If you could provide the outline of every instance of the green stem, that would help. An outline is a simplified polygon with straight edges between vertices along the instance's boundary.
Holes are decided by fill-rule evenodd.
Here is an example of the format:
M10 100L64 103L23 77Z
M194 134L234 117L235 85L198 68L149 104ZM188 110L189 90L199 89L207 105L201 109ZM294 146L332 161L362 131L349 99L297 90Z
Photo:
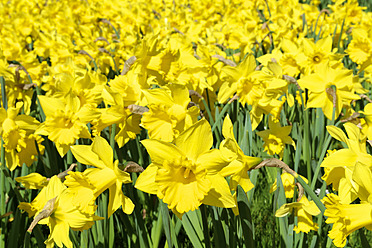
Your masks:
M327 138L325 143L323 145L323 149L320 157L319 158L317 166L314 172L314 176L312 178L311 185L311 189L314 190L315 185L317 181L317 178L319 174L320 170L320 166L326 153L328 147L332 137L331 138L330 134L327 134ZM330 123L332 125L334 125L335 119L335 115L336 107L334 104L332 115L332 119ZM337 126L341 123L339 122L335 125ZM336 100L337 99L333 100L336 101Z
M110 141L110 145L112 148L114 155L115 161L118 157L115 149L115 144L116 128L116 124L114 124L111 126Z
M331 135L327 133L327 137L325 143L322 144L323 148L319 158L317 166L314 172L313 179L311 183L311 187L313 191L314 190L317 180L316 180L319 174L321 166L320 168L320 166L323 161L323 159L325 156L329 145L331 141L332 137ZM335 124L336 128L341 123L340 121Z
M143 165L144 161L143 155L143 151L141 150L141 146L139 141L140 137L138 135L135 140L136 140L136 144L138 152L138 156L139 156L138 160L138 164L141 165Z
M67 153L66 159L67 165L67 169L73 162L73 156L71 151L70 149Z
M228 103L228 105L227 103L219 114L213 126L212 127L212 132L216 129L219 124L220 121L229 108L231 104L232 103Z
M41 122L44 122L46 118L45 114L41 106L38 96L41 95L42 95L41 89L38 87L40 86L36 86L35 88L37 95L36 99L39 110L39 113Z
M311 183L312 175L311 177L312 172L311 165L311 148L310 131L309 114L309 110L305 110L304 113L304 126L303 124L304 134L303 151L304 161L307 167L307 174L306 176L309 182L310 183Z
M209 122L212 127L215 123L213 119L213 117L210 109L207 103L204 98L205 97L201 98L201 100L203 103L205 107L205 109L207 113L209 118ZM217 140L218 145L221 142L220 135L217 130L214 131L215 135L215 136Z

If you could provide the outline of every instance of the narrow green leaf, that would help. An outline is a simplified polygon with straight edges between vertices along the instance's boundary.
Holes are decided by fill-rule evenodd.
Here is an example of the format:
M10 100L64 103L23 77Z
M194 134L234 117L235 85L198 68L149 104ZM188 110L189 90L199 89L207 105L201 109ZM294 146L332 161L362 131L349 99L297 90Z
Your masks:
M247 248L248 247L255 247L254 236L254 226L252 221L251 214L248 203L247 195L246 194L240 185L238 185L237 194L237 199L239 211L239 216L241 223L243 231L244 237L244 242Z
M187 235L189 238L194 247L198 248L202 248L204 247L195 230L189 218L189 212L187 213L185 213L182 218L182 223Z
M227 246L225 234L224 229L220 220L221 219L217 210L217 207L212 206L211 208L213 211L212 219L214 234L214 247L219 248L223 248Z
M157 219L152 222L153 229L152 227L151 232L151 238L153 245L153 247L159 247L160 239L163 232L163 220L161 208L161 206L159 203L158 210L158 215Z
M170 229L170 222L169 211L166 203L165 203L161 200L159 200L159 204L161 205L162 216L163 220L164 233L165 231L166 238L168 245L169 248L172 248L172 241Z

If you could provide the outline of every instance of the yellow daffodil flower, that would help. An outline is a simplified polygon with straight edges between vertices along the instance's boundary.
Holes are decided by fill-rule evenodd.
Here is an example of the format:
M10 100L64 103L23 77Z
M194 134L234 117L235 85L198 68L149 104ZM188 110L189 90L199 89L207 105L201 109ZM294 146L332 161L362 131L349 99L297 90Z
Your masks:
M293 198L294 194L295 184L295 180L293 176L289 173L285 172L281 174L281 178L285 194L286 198ZM275 192L273 191L277 190L277 179L275 179L275 181L271 187L270 189L270 193ZM308 183L308 180L305 178L301 176L302 179L307 183Z
M226 154L231 153L230 155L232 162L221 170L220 174L224 176L224 177L231 176L230 181L230 190L236 190L237 185L241 185L244 191L247 192L254 187L249 178L248 171L249 170L256 165L261 162L262 159L245 155L237 143L233 133L233 126L231 121L228 115L227 115L224 120L222 132L225 139L220 145L220 149Z
M180 133L196 122L199 111L198 107L194 106L188 108L188 104L190 103L189 92L185 86L175 84L171 84L168 91L166 88L144 91L144 95L149 103L149 112L144 113L141 122L141 126L148 130L149 136L152 139L156 139L169 142L173 141Z
M307 233L311 230L317 231L318 229L318 225L312 221L312 216L315 216L321 213L321 212L313 201L309 201L305 195L304 194L298 202L284 204L276 211L275 216L278 217L283 217L289 214L292 210L293 209L295 210L295 214L297 217L297 225L293 229L296 233L303 232Z
M99 117L99 113L90 107L85 105L83 107L79 98L71 93L66 95L65 100L44 96L39 96L40 102L43 110L46 116L46 120L40 126L36 132L38 134L45 135L56 144L56 147L61 157L65 155L70 148L70 145L75 143L76 139L83 138L91 138L91 136L86 125L88 123L94 119Z
M47 186L48 182L47 178L43 176L38 173L31 173L26 176L20 177L16 177L15 179L16 181L21 183L28 189L41 189L46 186Z
M218 96L218 102L225 103L228 99L232 97L235 91L240 98L240 102L244 105L246 103L249 105L253 105L254 101L257 101L262 95L262 87L258 83L253 76L255 75L256 61L253 55L247 55L247 57L236 67L227 66L222 68L222 70L229 78L221 85Z
M64 184L68 186L72 196L71 200L80 210L91 214L95 212L94 203L96 198L108 188L110 193L109 199L108 214L109 218L121 205L123 212L128 214L132 213L134 206L130 198L124 195L122 191L122 184L132 182L129 174L118 167L119 160L113 161L113 151L111 147L105 139L99 136L94 138L92 145L76 145L71 147L71 151L75 157L80 163L93 166L97 168L89 168L82 172L70 172L65 181Z
M326 168L325 173L322 178L328 184L332 184L334 189L337 190L342 204L348 204L354 201L358 196L359 186L353 181L354 176L353 172L357 163L368 165L372 163L372 156L367 153L366 148L365 140L361 139L361 131L355 124L349 123L345 123L344 126L349 137L347 138L345 134L341 129L334 126L327 126L327 129L331 136L342 142L346 143L348 148L340 149L326 157L320 166Z
M346 244L347 237L353 232L363 227L371 228L372 222L372 204L364 202L359 204L342 204L340 201L340 197L334 194L329 194L323 198L324 204L326 208L324 215L328 217L325 223L333 224L332 230L328 232L328 236L332 239L335 246L340 247L344 247Z
M115 139L120 149L131 139L135 139L136 135L140 133L142 128L139 127L141 115L137 114L132 114L128 107L128 102L134 103L138 100L131 101L130 99L137 98L126 94L132 91L127 87L127 93L124 95L112 89L116 87L111 87L105 86L102 93L105 103L111 106L108 108L101 108L96 110L100 113L100 117L96 119L92 120L93 127L91 132L95 135L99 135L102 130L107 127L113 124L117 124L117 131L115 137ZM116 80L117 83L120 80Z
M89 215L78 210L73 204L71 200L72 196L57 176L53 176L49 181L48 186L44 187L33 201L32 203L20 203L19 208L28 212L29 216L35 215L35 218L48 208L49 214L37 222L40 224L47 224L50 230L50 233L47 240L45 241L46 247L50 248L54 246L54 242L59 247L63 247L63 245L69 248L73 247L71 240L69 238L69 229L82 231L90 228L94 223L94 221L102 218L95 216L94 213Z
M4 141L6 164L8 168L12 171L18 166L22 166L24 162L28 167L36 160L37 152L35 145L35 141L39 148L40 153L44 153L44 146L40 145L43 139L39 136L33 134L40 124L37 120L30 116L24 115L18 115L23 105L20 101L15 107L9 107L7 111L3 108L0 108L0 134Z
M301 87L309 90L309 98L307 104L307 108L322 108L324 115L331 120L334 106L335 101L335 119L339 116L344 105L348 106L352 100L357 100L361 98L358 95L354 94L353 79L352 71L343 69L333 69L328 65L324 65L318 69L316 73L301 78L298 82ZM335 86L335 89L331 88Z
M284 150L286 144L292 145L295 149L295 144L291 137L289 135L291 131L292 127L290 126L286 126L282 127L279 122L275 122L271 116L270 115L269 122L269 128L270 129L258 132L257 131L257 135L261 137L264 141L264 151L267 151L269 155L272 155L277 154L281 157L283 156Z
M367 106L366 104L363 111L358 111L364 115L364 118L365 122L363 126L362 124L362 133L367 136L368 139L371 140L372 140L372 103L368 103Z
M231 208L235 206L235 202L232 196L227 182L219 172L230 161L227 161L220 150L214 149L210 150L213 144L213 139L210 125L204 118L183 132L175 139L174 144L152 139L141 141L150 155L152 162L138 178L136 182L135 187L140 190L148 193L155 194L166 203L171 210L180 218L186 212L195 210L202 204Z

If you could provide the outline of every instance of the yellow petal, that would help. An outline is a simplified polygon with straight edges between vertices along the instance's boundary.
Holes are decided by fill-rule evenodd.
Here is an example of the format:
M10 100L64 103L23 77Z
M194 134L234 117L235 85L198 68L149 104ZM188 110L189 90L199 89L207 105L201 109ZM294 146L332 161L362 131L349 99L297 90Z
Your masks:
M96 136L93 141L91 148L93 152L97 154L100 159L101 160L102 160L107 167L112 169L113 167L113 151L111 147L108 143L103 137L97 136Z
M48 184L47 178L43 176L38 173L30 173L30 174L26 176L20 177L15 178L16 181L21 183L28 189L40 189L44 187Z
M211 183L211 188L207 195L205 197L202 202L203 203L207 205L215 206L225 208L232 208L236 206L236 205L235 201L230 191L230 189L225 178L218 174L216 174L212 176L207 176Z
M213 143L213 138L210 125L205 119L202 119L179 135L176 139L175 143L178 148L185 153L187 157L195 162L197 161L198 156L208 151L212 147Z
M234 134L233 131L233 127L230 117L229 119L229 115L227 115L224 120L222 129L222 133L225 138L230 138L234 140L235 140Z
M122 183L118 181L117 181L109 188L110 192L108 210L108 217L109 217L121 206L123 206L123 212L130 214L134 209L134 205L130 199L124 195L121 189L122 187Z
M56 109L61 109L62 111L65 107L65 104L60 100L56 98L53 98L45 96L38 96L41 106L46 116L52 116L56 113Z
M185 156L185 154L177 148L177 147L170 143L157 140L148 139L146 140L142 140L141 142L145 147L150 156L153 163L154 163L162 165L164 160L168 160L170 161L177 157Z
M345 134L340 128L333 126L326 126L327 131L329 132L332 137L340 141L345 142L350 148L349 143L349 142Z
M277 217L283 217L289 214L292 210L292 209L296 208L300 208L303 204L304 203L295 202L294 203L290 203L282 205L276 212L275 215Z
M91 146L85 145L77 145L75 146L71 146L71 150L74 156L77 160L79 162L86 165L91 165L102 169L107 168L105 164L96 153L92 151Z
M156 165L152 164L150 164L140 175L137 179L135 186L135 188L136 188L144 192L152 194L157 194L158 188L158 186L156 182L155 181L156 175L158 168Z

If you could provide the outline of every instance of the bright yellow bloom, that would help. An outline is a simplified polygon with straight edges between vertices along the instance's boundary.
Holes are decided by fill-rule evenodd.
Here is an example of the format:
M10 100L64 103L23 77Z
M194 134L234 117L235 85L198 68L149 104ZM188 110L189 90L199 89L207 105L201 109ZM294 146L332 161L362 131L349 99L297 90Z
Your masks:
M95 199L108 188L110 193L109 198L108 214L109 218L121 205L124 213L131 214L135 206L130 199L122 193L122 184L132 182L129 174L118 167L119 160L113 161L113 151L111 147L105 139L99 136L94 138L92 145L76 145L71 147L71 151L75 157L80 163L93 166L97 168L89 168L82 172L70 172L65 181L64 184L68 186L72 196L71 200L81 211L92 214L95 210L94 205Z
M107 80L105 76L102 75L100 71L94 71L88 70L84 68L79 68L71 59L62 64L57 64L48 70L49 75L45 77L46 83L41 87L45 90L48 97L63 98L70 94L79 98L81 106L88 105L92 107L95 107L102 102L101 94L103 87Z
M213 144L213 139L211 129L209 123L204 119L192 126L179 135L175 140L173 144L151 139L141 141L150 155L152 162L138 178L135 187L142 191L156 195L165 202L172 211L180 218L186 212L195 210L202 204L231 208L235 206L235 202L232 196L227 182L219 172L230 161L227 161L220 150L214 149L210 150Z
M26 176L20 177L16 177L15 179L16 181L21 183L28 189L40 189L46 186L47 186L48 182L47 178L43 176L38 173L31 173Z
M24 162L28 167L36 160L37 150L35 146L35 141L39 148L40 153L44 153L44 146L40 145L43 139L39 136L33 134L39 125L40 123L33 117L25 115L18 115L23 105L22 103L17 103L15 108L10 106L7 111L3 108L0 108L0 134L4 141L6 164L8 168L12 171L18 166L22 166Z
M117 130L115 139L120 149L122 147L131 139L135 139L137 134L141 132L140 121L141 115L137 114L132 114L128 107L127 103L134 103L136 102L135 98L129 94L128 96L125 94L132 93L131 87L125 87L128 93L117 92L112 89L117 87L111 87L105 86L102 92L102 95L106 104L111 106L108 108L103 108L97 109L101 114L99 118L92 120L93 127L92 128L92 133L95 135L99 135L102 130L107 127L113 124L117 124ZM119 79L115 81L118 83L123 82Z
M269 122L269 128L270 129L258 132L257 131L257 135L261 137L264 141L264 151L267 151L269 155L272 155L277 154L281 157L283 156L284 148L285 148L285 144L289 144L293 146L295 149L295 144L291 137L289 135L291 131L292 126L287 126L281 127L279 121L277 122L276 123L270 115Z
M224 177L231 176L230 181L230 189L236 190L237 185L241 185L244 191L247 192L253 188L254 186L249 178L248 171L249 170L256 165L261 162L262 159L245 155L237 143L233 133L233 126L231 121L228 115L227 115L224 120L222 132L225 140L221 142L220 148L225 154L232 153L228 155L232 156L232 162L221 170L220 174L224 176Z
M353 232L363 227L371 229L372 221L372 203L350 204L341 204L339 196L333 194L329 194L323 199L326 209L324 215L328 217L325 223L333 224L332 230L330 231L328 235L333 241L334 245L338 247L344 247L346 243L347 236Z
M50 140L54 142L61 157L65 155L75 141L80 138L91 138L91 136L86 125L88 123L94 119L99 117L99 112L96 111L88 106L82 104L79 98L71 93L66 95L64 100L45 96L38 96L43 110L46 116L46 120L40 126L36 132L38 134L47 135Z
M252 109L250 113L252 124L252 130L255 130L258 125L261 121L264 114L271 114L277 119L284 101L277 99L286 91L287 83L285 80L281 79L282 75L282 71L279 65L276 63L268 62L268 69L264 70L261 72L255 71L256 65L256 61L253 55L248 55L237 67L226 66L221 69L228 77L221 85L218 95L218 101L224 103L229 98L233 96L234 91L239 98L239 102L243 105L247 104L252 106ZM292 101L293 97L287 97Z
M348 46L347 50L346 51L349 55L351 60L358 64L362 64L367 61L372 52L372 42L371 38L368 37L368 33L367 30L360 28L353 28L352 33L353 38Z
M367 165L372 164L372 156L367 153L365 139L361 139L361 131L357 126L351 123L345 123L344 126L349 137L347 138L345 134L341 129L334 126L327 126L327 129L331 136L342 142L346 143L348 148L341 149L327 156L322 163L321 166L326 168L324 176L321 178L329 184L332 184L334 189L337 190L342 204L348 204L354 201L358 196L359 186L354 180L354 173L356 164L361 163Z
M50 231L48 238L45 242L47 247L50 248L54 246L54 242L59 247L65 246L69 248L73 248L72 243L69 237L69 227L73 230L80 230L80 231L88 229L93 225L95 220L102 219L93 214L89 215L81 212L72 203L71 198L72 196L57 176L53 176L50 180L47 186L43 188L35 199L30 203L20 203L19 208L28 212L30 217L34 215L37 217L48 203L50 207L51 215L48 217L44 218L37 223L42 224L48 224ZM50 205L50 201L54 202Z
M313 40L307 39L303 39L303 48L304 54L307 58L306 63L304 66L305 75L308 75L315 72L318 72L321 68L326 66L329 62L333 53L331 52L332 48L332 38L331 36L327 36L327 37L320 40L315 43Z
M240 101L243 105L246 103L249 105L253 105L254 101L257 101L262 95L262 88L253 76L255 75L256 61L253 55L247 55L247 57L236 67L227 66L222 68L222 71L230 77L221 85L218 96L218 101L222 103L226 102L236 92L240 99Z
M372 140L372 103L368 103L367 106L366 104L363 111L358 111L364 115L365 124L362 127L362 132L366 135L369 140Z
M316 73L304 77L297 81L302 88L309 89L309 98L307 104L307 108L322 108L324 114L328 119L332 120L333 106L334 108L333 102L335 102L335 119L339 116L344 105L349 106L351 101L360 99L359 96L354 94L353 79L352 71L343 69L333 69L328 65L324 65L318 69ZM335 86L335 89L331 88Z
M179 134L197 121L197 117L199 114L199 109L195 106L188 108L188 104L190 103L189 92L185 86L174 84L169 84L169 91L167 88L144 91L144 94L149 104L149 112L144 113L141 121L141 125L148 130L149 136L152 139L156 139L169 142L173 141Z
M303 232L307 233L311 230L317 231L318 229L318 225L312 221L312 216L315 216L321 213L321 212L313 201L309 201L305 195L303 195L300 200L299 202L290 203L282 205L276 212L275 215L277 217L283 217L289 214L292 210L293 209L295 210L295 214L298 218L297 221L297 225L293 229L296 233Z

